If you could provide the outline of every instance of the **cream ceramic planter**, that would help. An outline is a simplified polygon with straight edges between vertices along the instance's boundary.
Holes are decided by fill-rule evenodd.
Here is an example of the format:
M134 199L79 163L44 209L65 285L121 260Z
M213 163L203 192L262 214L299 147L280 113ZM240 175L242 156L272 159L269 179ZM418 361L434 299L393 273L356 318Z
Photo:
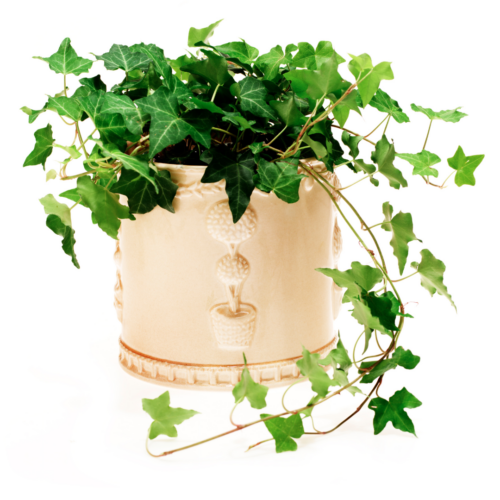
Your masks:
M157 206L151 213L137 216L137 221L123 220L116 252L117 282L115 289L115 306L123 327L120 343L120 364L132 375L158 384L210 388L232 387L239 379L245 353L253 380L269 385L287 382L299 376L295 362L301 355L302 347L325 356L334 346L337 339L334 322L340 308L341 292L328 278L314 270L318 267L336 267L341 248L341 237L334 207L327 193L309 177L301 182L299 203L287 204L274 195L255 190L249 207L238 223L233 225L223 181L216 184L201 184L204 167L157 164L159 169L168 169L179 188L174 201L175 215ZM310 167L324 171L323 163L309 162ZM332 184L339 183L334 174L326 173Z

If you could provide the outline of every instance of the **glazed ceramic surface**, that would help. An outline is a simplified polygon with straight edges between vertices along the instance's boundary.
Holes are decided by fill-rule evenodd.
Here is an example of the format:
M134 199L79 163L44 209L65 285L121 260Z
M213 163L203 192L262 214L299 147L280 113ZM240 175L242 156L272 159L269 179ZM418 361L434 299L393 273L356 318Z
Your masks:
M118 272L115 293L115 306L123 327L120 345L120 363L131 374L160 384L218 388L231 387L239 380L245 353L253 379L271 386L300 376L294 361L301 356L302 345L311 351L326 355L336 344L334 321L340 308L341 292L329 279L314 269L320 267L336 267L341 248L341 237L334 206L326 192L310 177L301 182L299 203L287 204L275 196L256 189L246 212L237 224L233 224L223 180L216 184L201 184L204 167L157 164L159 169L168 169L179 188L174 201L175 215L157 206L151 213L136 216L136 221L123 220L116 255ZM310 161L309 165L320 171L325 171L322 163ZM330 183L338 187L338 179L326 171Z

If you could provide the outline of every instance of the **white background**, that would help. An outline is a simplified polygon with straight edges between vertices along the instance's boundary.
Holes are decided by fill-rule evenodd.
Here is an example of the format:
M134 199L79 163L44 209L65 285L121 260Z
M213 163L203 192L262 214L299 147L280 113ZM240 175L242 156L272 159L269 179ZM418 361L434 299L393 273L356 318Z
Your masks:
M65 2L8 2L2 9L2 103L1 286L1 473L0 490L7 499L147 498L269 498L319 495L323 498L498 498L498 348L498 185L498 16L493 1L391 1L229 2L105 1ZM414 320L408 320L402 343L423 358L417 370L390 372L380 393L386 398L405 385L424 405L410 412L419 437L395 431L390 423L379 437L372 434L372 411L366 409L337 432L325 437L304 436L297 452L276 455L270 442L244 454L247 446L268 436L263 425L158 461L144 452L144 439L151 419L141 409L141 397L156 398L164 389L131 378L120 369L117 360L119 328L112 305L115 274L113 260L114 242L90 223L89 213L79 207L73 213L81 271L76 270L60 249L60 240L45 227L45 216L37 198L66 189L58 180L46 184L41 166L22 169L22 163L34 144L33 132L51 120L58 142L73 140L55 115L44 114L31 126L19 107L40 108L46 96L62 90L61 77L31 55L50 56L67 35L80 56L105 53L113 43L130 44L142 41L163 47L168 58L184 53L189 26L202 27L225 17L212 42L222 43L243 38L264 53L277 44L330 40L340 54L369 52L375 62L392 61L396 80L381 85L410 114L411 124L390 124L388 134L400 152L419 152L425 136L428 119L409 110L411 102L438 110L461 106L469 116L456 124L435 122L427 148L442 157L440 180L450 172L446 162L460 143L468 155L487 154L476 174L476 187L427 188L419 177L410 178L411 167L398 159L411 188L395 192L383 179L378 189L365 182L346 191L371 225L381 221L381 203L390 199L395 209L413 213L415 232L427 248L446 263L445 281L458 307L458 315L442 296L430 297L415 278L401 283L401 291ZM180 427L179 446L230 428L227 416L234 400L229 392L210 393L172 389L172 405L203 412ZM317 425L326 430L354 409L361 399L347 394L318 409ZM343 225L345 246L340 268L347 268L352 260L369 261ZM382 117L371 107L361 119L348 124L365 135ZM350 352L358 328L344 310L340 326ZM289 403L302 404L310 395L304 383L293 392ZM235 416L245 422L257 414L245 402ZM282 388L269 391L270 411L278 410ZM410 261L419 259L420 243L411 243ZM173 445L166 438L151 446L158 451ZM51 156L46 168L55 168L63 153ZM389 253L389 233L378 231ZM102 72L102 63L96 63L90 75ZM367 161L370 149L363 143L361 153ZM350 174L344 173L343 185L353 182ZM74 90L77 78L70 77L69 84Z

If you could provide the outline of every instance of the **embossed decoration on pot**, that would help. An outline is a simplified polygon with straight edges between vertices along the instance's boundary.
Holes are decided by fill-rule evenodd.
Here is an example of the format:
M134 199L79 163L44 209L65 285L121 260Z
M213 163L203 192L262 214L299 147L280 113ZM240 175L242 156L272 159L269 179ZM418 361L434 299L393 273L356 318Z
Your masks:
M301 376L295 361L301 357L302 347L323 357L336 346L338 331L334 322L341 304L342 291L314 269L321 267L337 267L342 244L336 211L327 193L309 177L301 180L298 203L286 204L273 194L254 189L249 206L237 224L233 223L224 181L214 184L200 183L206 167L158 164L156 168L168 170L179 188L173 202L175 215L159 207L146 214L138 214L135 221L122 220L115 258L117 269L115 304L122 326L120 345L120 364L131 375L154 383L192 388L229 389L238 382L243 366L243 351L253 380L269 385L289 383ZM306 165L320 173L336 188L340 187L337 177L320 162L308 160Z
M234 225L228 201L220 201L213 206L207 215L207 227L211 236L227 246L229 253L217 262L217 276L224 285L228 303L215 305L210 312L215 337L220 347L228 349L242 349L250 346L255 332L256 312L255 307L249 304L240 304L240 297L243 284L249 273L249 263L245 258L237 253L240 244L251 237L256 229L256 216L254 210L249 206L239 221Z

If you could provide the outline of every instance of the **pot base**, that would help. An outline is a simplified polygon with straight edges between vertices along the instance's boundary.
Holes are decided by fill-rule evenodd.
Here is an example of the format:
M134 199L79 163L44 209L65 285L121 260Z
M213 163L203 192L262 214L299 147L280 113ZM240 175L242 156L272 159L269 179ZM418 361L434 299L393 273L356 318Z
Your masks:
M119 361L124 370L137 378L160 385L198 389L231 389L238 383L244 365L202 365L183 363L178 363L166 360L150 357L133 350L120 340L119 344L120 348ZM301 356L272 362L258 363L249 363L247 366L254 381L272 387L289 384L300 376L300 371L295 363ZM338 339L336 335L333 340L323 347L311 352L318 353L324 358L335 347Z

